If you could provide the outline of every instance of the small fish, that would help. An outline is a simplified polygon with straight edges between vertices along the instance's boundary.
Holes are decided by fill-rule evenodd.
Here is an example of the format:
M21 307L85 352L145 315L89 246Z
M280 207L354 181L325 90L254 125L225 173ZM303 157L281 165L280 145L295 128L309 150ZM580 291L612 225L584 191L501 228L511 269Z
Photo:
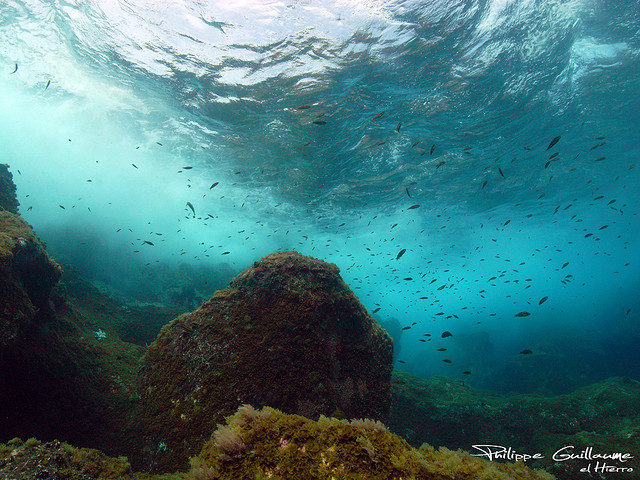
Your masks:
M17 72L18 68L18 64L16 62L14 71L11 72L11 74L13 74Z
M305 143L304 142L303 147L309 146L308 145L311 143L309 141Z
M530 313L525 311L521 311L514 316L517 317L525 317L530 315Z
M411 326L405 326L407 327L403 327L402 330L407 330L411 329Z
M551 149L554 145L556 145L561 138L561 136L556 136L558 137L553 138L550 143L548 147L547 146L547 150Z
M45 90L48 89L49 85L50 87L51 80L48 80L48 81L45 87Z
M531 151L531 148L527 146L524 146L523 148L528 151Z
M379 307L375 309L371 312L373 313L377 313L381 308L382 307Z
M441 351L440 352L448 350L445 348L438 348L437 351Z
M315 120L311 123L318 125L325 125L326 123L326 121L320 120Z
M59 204L59 206L61 209L65 209L65 207Z
M471 372L469 371L463 371L462 374L467 375L471 374Z
M398 363L404 364L407 362L400 360L398 360Z
M310 107L310 105L306 104L302 105L301 105L297 107L297 109L302 110L309 109Z
M184 170L188 170L194 168L191 166L184 166L183 168Z
M144 242L143 240L143 245L146 244L152 246L154 246L154 243L145 240Z
M488 182L488 180L485 180L482 185L482 189L484 189Z
M508 225L510 223L510 219L506 221L503 225L504 226Z
M396 257L396 260L399 259L405 254L406 250L407 249L401 249L398 253Z
M598 162L603 160L607 157L600 157L595 160L597 162Z
M408 188L405 189L407 194L410 199L411 197L411 196L409 192Z
M413 205L409 207L408 206L408 210L415 209L419 208L420 206L419 204L415 204Z
M27 212L28 211L32 210L32 206L30 206L27 208Z
M134 168L138 169L138 167L134 164L133 163L131 164Z
M436 165L436 169L437 169L441 166L445 164L445 161L441 161Z
M452 334L448 331L446 331L442 333L441 337L444 338L452 336Z
M412 144L412 148L418 145L419 143L419 141L416 141Z
M451 363L453 362L449 359L443 359L443 362L451 364L449 363Z
M548 168L551 162L552 161L548 161L545 163L545 167L544 167L545 169Z
M532 350L528 349L526 349L520 352L522 354L532 354Z
M569 265L569 262L567 262L563 264L561 268L562 269Z
M608 225L604 225L602 226L597 230L602 230L608 227Z
M187 206L192 210L194 217L195 217L196 213L195 215L195 210L192 204L190 203L192 202L187 202L186 205Z
M412 281L414 279L411 277L407 277L402 280L408 281Z
M399 134L400 129L402 124L400 123L399 122L396 128L396 130Z
M548 297L549 296L545 296L540 299L539 304L540 305L547 301Z
M437 145L433 144L430 149L430 155L432 155L436 147L436 146Z
M209 189L211 189L215 187L220 183L218 182L214 182L210 187Z
M384 114L384 112L381 112L379 113L372 118L372 120L375 120L383 116Z
M503 178L506 178L502 170L500 169L502 168L498 168L499 172Z
M227 255L231 253L228 251L223 252L221 255Z

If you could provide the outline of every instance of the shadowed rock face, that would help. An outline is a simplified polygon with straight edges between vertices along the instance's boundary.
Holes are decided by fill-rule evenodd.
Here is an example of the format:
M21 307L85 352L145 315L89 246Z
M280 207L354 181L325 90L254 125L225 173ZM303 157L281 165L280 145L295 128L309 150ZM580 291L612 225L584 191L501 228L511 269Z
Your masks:
M188 456L196 454L215 426L241 404L266 405L314 419L322 414L386 420L389 412L392 345L390 337L372 318L340 277L337 266L292 252L279 252L267 256L236 277L227 288L220 291L193 313L181 316L165 327L142 361L140 372L142 401L148 418L149 437L152 443L163 444L163 450L153 461L160 468L185 464ZM157 450L150 444L151 456Z
M15 186L6 165L0 165L0 300L0 348L14 344L19 337L21 331L33 321L38 310L47 309L51 290L60 277L60 268L47 254L31 227L17 214L17 201L15 193Z
M16 194L16 187L13 181L13 176L9 170L9 166L5 164L0 164L0 211L5 210L14 214L18 214L18 209L19 203Z

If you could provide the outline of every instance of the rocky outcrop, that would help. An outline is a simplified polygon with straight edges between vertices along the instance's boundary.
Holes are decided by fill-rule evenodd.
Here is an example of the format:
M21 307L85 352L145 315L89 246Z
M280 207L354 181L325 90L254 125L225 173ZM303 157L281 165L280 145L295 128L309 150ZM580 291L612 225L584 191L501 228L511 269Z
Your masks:
M61 273L58 265L48 256L33 230L17 213L17 201L15 197L15 186L11 181L11 176L4 165L0 165L0 298L4 299L0 307L0 349L15 343L23 329L32 322L39 310L48 308L49 296Z
M140 371L141 395L148 422L148 437L153 440L149 452L160 469L185 464L188 457L194 455L225 415L232 413L240 404L249 403L261 407L266 405L314 419L322 415L373 418L385 421L390 409L391 339L367 312L340 277L337 266L292 252L279 252L267 256L237 276L227 288L219 291L196 311L179 317L164 328L143 359Z
M5 164L0 164L0 211L7 211L14 214L18 214L18 209L19 203L16 194L16 187L13 181L13 176L9 170L9 166Z

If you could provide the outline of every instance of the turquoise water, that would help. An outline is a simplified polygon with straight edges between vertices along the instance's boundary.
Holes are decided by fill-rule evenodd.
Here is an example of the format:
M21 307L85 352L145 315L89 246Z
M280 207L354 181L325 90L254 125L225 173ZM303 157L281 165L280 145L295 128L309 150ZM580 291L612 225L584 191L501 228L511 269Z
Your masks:
M572 387L612 375L640 376L639 236L640 7L636 1L508 1L289 2L9 1L0 3L0 162L11 164L24 217L34 226L55 258L77 267L87 276L135 292L142 280L152 284L156 266L227 266L235 274L271 251L292 249L337 264L345 281L395 338L397 367L424 377L441 374L462 378L475 386L507 390L556 392L564 385Z

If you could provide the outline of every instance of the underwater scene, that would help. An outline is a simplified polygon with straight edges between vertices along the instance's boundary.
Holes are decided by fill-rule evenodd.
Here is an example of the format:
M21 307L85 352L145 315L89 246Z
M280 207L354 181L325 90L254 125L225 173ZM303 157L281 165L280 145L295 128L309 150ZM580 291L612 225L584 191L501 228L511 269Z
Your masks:
M3 0L0 9L0 479L574 479L639 479L640 472L640 2L625 0L319 0L315 1L121 0Z

